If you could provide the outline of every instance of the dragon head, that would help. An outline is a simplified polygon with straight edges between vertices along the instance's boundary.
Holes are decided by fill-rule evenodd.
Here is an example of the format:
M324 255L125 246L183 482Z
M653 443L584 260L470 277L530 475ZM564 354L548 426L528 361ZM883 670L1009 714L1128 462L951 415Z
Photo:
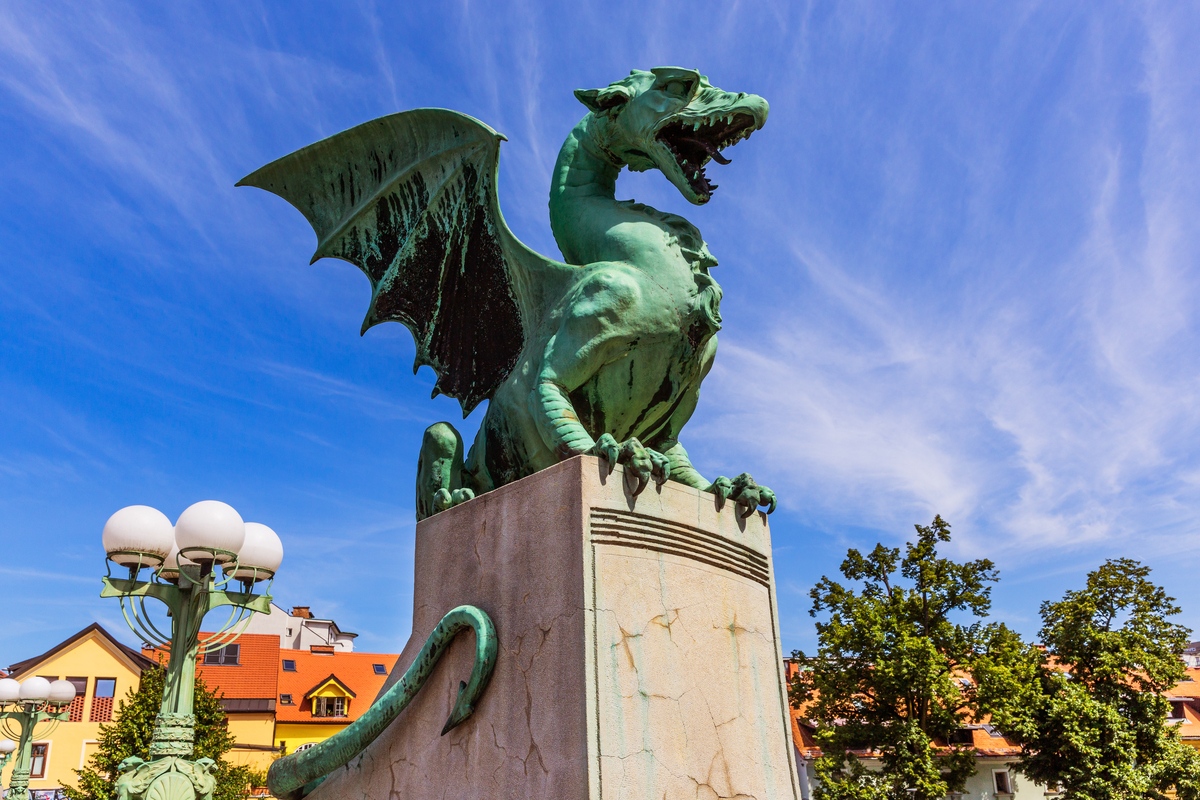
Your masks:
M706 77L694 70L675 67L660 67L648 71L634 70L628 77L601 89L575 91L575 96L599 119L607 120L599 144L610 157L636 171L658 168L691 203L699 205L708 202L717 186L708 182L705 167L711 158L724 165L730 162L720 151L746 138L765 124L768 114L768 104L762 97L752 94L727 92L711 85Z

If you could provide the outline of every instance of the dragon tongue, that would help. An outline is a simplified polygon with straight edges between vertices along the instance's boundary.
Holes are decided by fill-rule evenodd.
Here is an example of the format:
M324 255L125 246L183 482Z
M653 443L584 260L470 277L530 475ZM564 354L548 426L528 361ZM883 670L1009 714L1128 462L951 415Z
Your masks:
M704 139L689 137L681 137L679 141L691 143L702 147L712 159L723 165L731 164L731 160L722 155L719 148L710 142Z

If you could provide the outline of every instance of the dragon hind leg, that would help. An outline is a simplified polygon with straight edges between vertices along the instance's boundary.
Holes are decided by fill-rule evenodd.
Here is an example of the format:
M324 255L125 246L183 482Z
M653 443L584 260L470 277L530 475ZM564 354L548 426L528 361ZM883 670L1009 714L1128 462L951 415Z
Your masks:
M462 437L450 423L440 422L429 427L424 434L417 470L416 495L417 520L424 519L440 511L474 498L474 491L463 487L464 457L464 447Z

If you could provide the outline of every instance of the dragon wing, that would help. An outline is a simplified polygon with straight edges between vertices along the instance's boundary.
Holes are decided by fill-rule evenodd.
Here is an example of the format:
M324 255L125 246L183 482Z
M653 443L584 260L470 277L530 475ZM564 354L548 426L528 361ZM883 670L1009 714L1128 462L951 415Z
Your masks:
M545 292L575 268L541 256L523 245L508 228L499 209L497 183L501 134L469 116L443 109L418 109L373 120L294 152L263 167L237 182L271 191L295 206L313 227L319 241L312 260L332 256L355 264L371 279L372 299L361 332L389 319L405 323L416 339L415 371L424 363L438 373L434 391L459 399L465 417L506 379L537 322Z

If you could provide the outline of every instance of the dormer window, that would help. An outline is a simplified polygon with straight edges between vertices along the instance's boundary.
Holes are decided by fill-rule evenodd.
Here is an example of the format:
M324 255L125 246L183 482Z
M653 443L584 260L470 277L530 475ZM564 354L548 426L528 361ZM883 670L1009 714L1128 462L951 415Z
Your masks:
M314 697L312 700L314 717L342 717L346 716L347 703L345 697Z

